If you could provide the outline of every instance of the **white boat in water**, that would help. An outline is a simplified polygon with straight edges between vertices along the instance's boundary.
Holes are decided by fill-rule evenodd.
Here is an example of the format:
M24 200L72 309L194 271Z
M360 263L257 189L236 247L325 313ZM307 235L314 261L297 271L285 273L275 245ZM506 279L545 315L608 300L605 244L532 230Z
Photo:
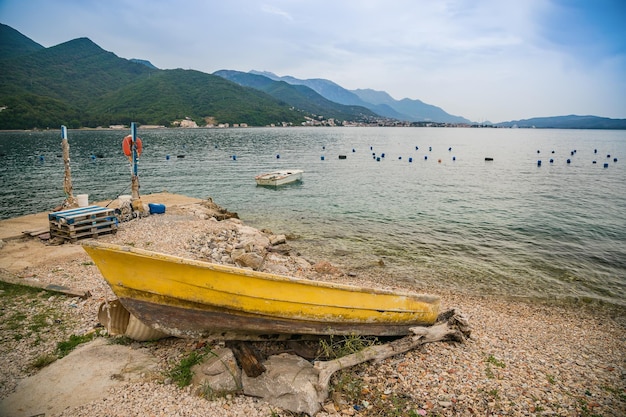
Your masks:
M258 185L271 186L277 186L286 184L301 180L302 178L303 170L281 170L268 173L261 174L256 176L255 179Z

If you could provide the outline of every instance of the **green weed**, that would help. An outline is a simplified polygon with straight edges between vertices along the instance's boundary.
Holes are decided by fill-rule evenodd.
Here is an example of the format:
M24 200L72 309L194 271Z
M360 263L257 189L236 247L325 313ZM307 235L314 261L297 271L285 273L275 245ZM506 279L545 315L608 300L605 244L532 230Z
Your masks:
M178 387L183 388L190 385L193 375L191 368L201 362L206 353L202 352L194 351L187 356L182 359L180 363L170 370L167 374Z
M487 358L487 362L494 365L494 366L502 368L505 368L505 366L504 362L501 361L496 358L492 355L491 355Z
M322 339L320 342L321 357L331 359L335 359L359 352L377 343L378 339L374 337L368 337L352 335L348 336L334 337L332 334L328 340Z
M94 337L94 333L82 335L71 335L69 340L57 343L57 347L56 352L59 358L62 358L66 356L79 345L91 341Z
M54 362L58 359L56 355L50 354L45 354L36 358L31 365L33 368L37 369L41 369L49 365Z

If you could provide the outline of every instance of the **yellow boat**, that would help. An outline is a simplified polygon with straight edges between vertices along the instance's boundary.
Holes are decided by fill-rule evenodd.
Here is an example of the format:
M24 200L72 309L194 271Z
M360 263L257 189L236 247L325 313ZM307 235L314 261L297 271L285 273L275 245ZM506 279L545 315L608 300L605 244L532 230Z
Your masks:
M145 324L168 335L179 337L207 337L248 340L261 339L297 338L302 335L353 335L396 336L408 334L411 326L434 324L439 311L441 301L437 296L400 292L395 292L294 278L182 258L135 248L86 240L83 246L100 270L123 306L134 316Z

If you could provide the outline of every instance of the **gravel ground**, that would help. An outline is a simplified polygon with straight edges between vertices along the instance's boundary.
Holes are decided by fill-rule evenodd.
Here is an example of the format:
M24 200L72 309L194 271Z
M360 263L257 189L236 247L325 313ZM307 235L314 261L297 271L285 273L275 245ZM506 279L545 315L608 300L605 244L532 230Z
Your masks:
M626 318L623 310L585 305L561 306L435 291L428 291L440 295L446 308L454 307L466 315L472 328L472 338L463 344L435 343L375 364L362 364L337 376L337 392L318 416L345 415L399 416L403 415L454 416L492 415L515 416L626 416ZM54 352L57 342L67 340L71 334L85 334L97 327L97 311L101 301L115 297L85 253L74 259L25 271L23 276L91 292L92 296L86 300L59 295L47 295L36 302L3 304L0 319L0 399L14 391L19 380L35 372L31 365L36 358ZM241 242L259 233L236 220L215 221L201 204L193 206L123 223L117 234L100 237L102 241L124 244L187 257L229 262L228 253ZM237 395L210 400L194 395L192 386L181 390L163 376L148 378L140 383L122 385L109 393L106 399L66 410L59 416L291 416L295 414L271 406L258 399ZM406 282L394 283L393 278L378 272L345 273L327 262L311 262L300 256L286 256L270 253L264 267L270 271L346 283L423 291ZM201 342L171 338L152 343L133 343L134 348L150 349L159 360L161 370L166 371ZM32 323L43 311L54 311L45 334L29 333L10 325L9 319L19 313ZM345 380L350 381L357 397L346 394Z

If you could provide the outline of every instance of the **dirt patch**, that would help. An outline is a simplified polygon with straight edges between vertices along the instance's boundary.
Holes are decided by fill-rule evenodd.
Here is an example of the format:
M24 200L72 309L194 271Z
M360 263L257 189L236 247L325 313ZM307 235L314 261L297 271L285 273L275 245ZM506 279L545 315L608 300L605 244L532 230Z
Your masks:
M66 244L56 246L48 245L46 241L30 236L30 232L34 233L44 230L49 230L48 213L38 213L0 221L0 239L4 242L1 246L0 269L12 274L23 276L28 276L28 270L33 267L58 263L81 256L84 252L80 245ZM205 200L169 193L158 193L142 196L141 199L144 204L155 203L166 205L166 210L174 211L184 206L200 203ZM120 205L118 200L92 203L96 205L116 208Z

